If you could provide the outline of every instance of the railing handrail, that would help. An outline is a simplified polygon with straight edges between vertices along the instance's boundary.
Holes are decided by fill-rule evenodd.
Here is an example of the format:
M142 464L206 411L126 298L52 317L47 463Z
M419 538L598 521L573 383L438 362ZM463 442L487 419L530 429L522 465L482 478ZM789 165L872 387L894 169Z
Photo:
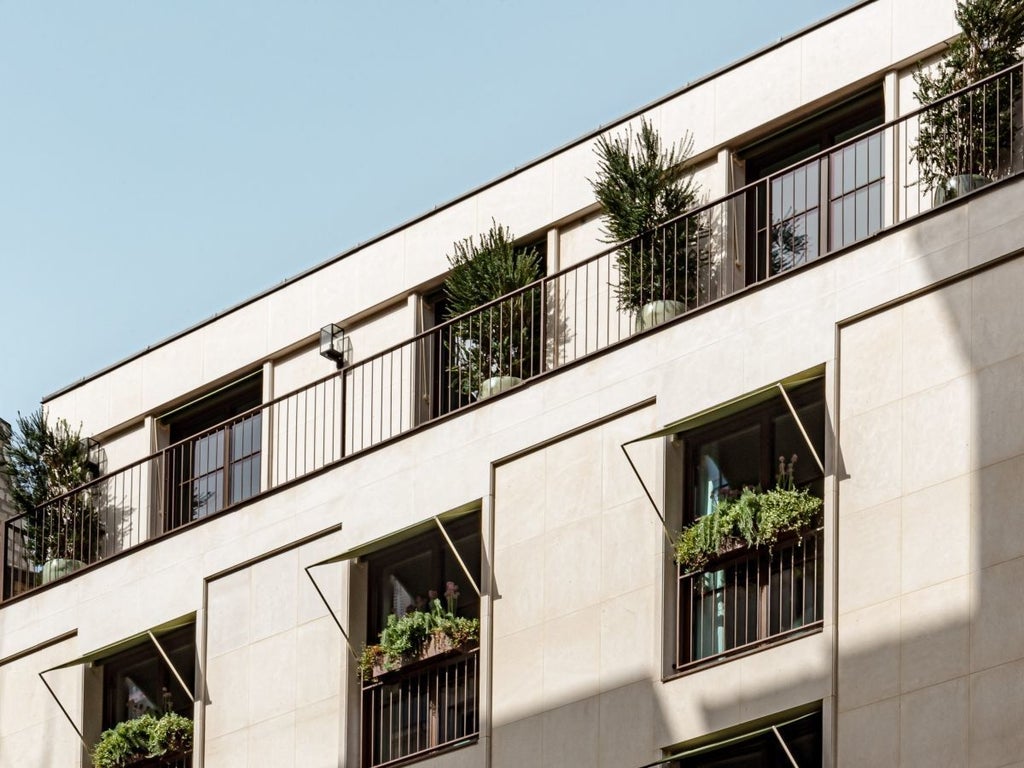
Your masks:
M629 239L613 244L589 257L536 280L529 284L460 315L433 326L407 339L348 366L352 368L365 364L378 357L383 357L405 346L435 333L442 332L444 328L513 298L517 295L547 284L587 264L598 260L683 220L708 211L735 197L743 195L755 188L859 142L869 136L881 133L980 87L990 81L1000 77L1014 69L1024 67L1024 61L1009 66L999 72L977 81L953 93L910 112L871 128L795 162L769 175L756 180L707 202L700 204Z
M718 206L729 200L746 194L755 188L861 141L866 137L882 133L981 87L1017 69L1024 71L1024 60L972 83L942 98L867 130L800 160L776 172L691 209L627 240L612 245L587 258L542 277L523 287L488 302L470 311L449 319L325 376L251 408L192 435L50 499L37 506L33 512L24 512L7 520L8 526L46 506L87 490L117 475L149 462L186 443L221 430L229 424L241 420L294 396L313 389L336 377L344 377L346 373L371 364L375 361L429 337L444 333L447 328L526 293L541 288L542 301L547 285L566 275L612 254L629 245L688 218L697 216Z
M286 393L237 414L167 446L163 447L148 455L117 468L61 494L46 500L29 512L24 512L9 518L6 522L7 526L37 512L47 505L59 502L74 495L87 491L119 474L123 473L152 461L190 442L222 430L229 425L246 419L289 398L315 388L342 374L343 370L338 370L313 382L296 388Z

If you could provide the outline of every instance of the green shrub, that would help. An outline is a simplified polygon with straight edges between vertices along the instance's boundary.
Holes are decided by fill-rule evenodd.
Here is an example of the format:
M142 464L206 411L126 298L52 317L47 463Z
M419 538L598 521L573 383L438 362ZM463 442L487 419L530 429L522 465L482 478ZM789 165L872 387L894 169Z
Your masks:
M364 680L369 678L375 665L388 669L398 667L405 655L419 652L431 635L445 635L457 646L479 641L479 620L454 615L454 604L445 609L436 597L431 602L429 611L412 611L400 617L389 615L386 625L380 634L380 643L365 647L358 663L359 671Z
M789 465L780 456L780 470L777 487L764 492L746 486L738 497L718 499L713 509L679 534L675 543L675 560L688 571L700 570L713 558L727 551L732 543L742 543L749 547L766 547L771 549L782 535L809 529L816 523L822 508L822 501L807 490L794 488L793 472L794 456Z
M193 723L191 719L172 712L158 717L148 714L122 722L102 733L92 752L93 768L126 768L148 757L162 755L168 752L183 752L191 749L193 737Z

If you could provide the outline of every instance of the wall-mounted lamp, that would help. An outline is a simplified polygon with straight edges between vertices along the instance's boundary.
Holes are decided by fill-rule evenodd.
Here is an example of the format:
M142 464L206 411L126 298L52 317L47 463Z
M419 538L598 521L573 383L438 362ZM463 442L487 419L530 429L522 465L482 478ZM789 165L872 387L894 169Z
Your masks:
M350 348L350 343L341 327L333 323L322 328L320 334L319 352L321 356L334 361L339 369L345 366Z
M87 436L81 438L81 446L86 455L86 467L92 479L102 475L103 456L101 447L99 442L91 437Z

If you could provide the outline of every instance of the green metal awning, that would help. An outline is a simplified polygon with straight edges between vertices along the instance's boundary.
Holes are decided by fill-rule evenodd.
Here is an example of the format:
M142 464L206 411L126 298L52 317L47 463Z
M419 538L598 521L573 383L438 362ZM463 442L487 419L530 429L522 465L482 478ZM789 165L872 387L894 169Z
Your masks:
M473 502L420 521L312 564L305 567L305 572L342 634L353 658L358 661L359 655L352 643L348 632L327 599L313 575L310 569L360 558L394 545L435 528L439 530L450 550L478 596L481 594L479 586L454 544L444 525L472 514L480 509L479 503Z
M627 447L636 443L657 438L662 438L689 431L741 412L779 395L783 398L817 465L824 475L824 464L789 398L788 392L802 385L821 378L825 374L823 365L780 380L712 407L676 420L655 431L622 443L620 447L660 521L667 539L672 543L672 537L664 514L659 507L628 452Z
M800 768L778 729L817 715L819 714L819 709L796 717L735 736L724 738L711 743L674 753L660 760L646 764L640 768L655 768L677 760L693 757L736 744L761 736L767 733L774 732L782 748L785 752L793 768Z
M101 663L118 654L144 644L147 640L152 642L174 677L190 699L195 703L196 699L192 687L188 685L158 640L158 636L195 622L196 614L191 613L156 626L118 642L105 646L79 657L39 672L38 676L78 736L84 747L89 751L89 746L85 741L83 734L45 677L45 673L76 666Z

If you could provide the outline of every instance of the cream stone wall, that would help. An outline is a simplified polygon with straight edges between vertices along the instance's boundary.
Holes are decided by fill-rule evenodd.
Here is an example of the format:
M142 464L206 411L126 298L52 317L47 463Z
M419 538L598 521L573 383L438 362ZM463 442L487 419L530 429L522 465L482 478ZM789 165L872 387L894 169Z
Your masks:
M339 722L326 738L343 754L352 749L353 671L340 635L328 640L326 610L300 607L316 597L301 567L448 510L491 497L494 466L493 632L493 694L483 700L493 724L492 761L537 748L554 764L583 742L607 765L625 756L640 763L712 730L732 728L768 713L821 700L830 710L833 629L726 664L664 684L663 578L668 562L656 521L618 448L619 443L797 372L823 365L833 377L835 323L1024 245L1024 215L1015 215L1019 181L992 187L947 210L573 367L288 487L1 608L0 660L75 628L78 645L59 654L56 664L194 611L208 634L209 712L211 761L243 749L252 762L271 731L299 741L298 722L338 695ZM839 552L840 750L851 749L849 735L907 706L889 672L893 637L920 636L921 646L895 651L907 695L938 683L928 660L951 639L927 632L967 590L972 613L969 687L981 708L1015 678L1013 612L1005 609L1019 558L1014 535L990 530L964 572L962 549L943 550L939 582L919 565L950 538L931 535L928 510L964 494L962 475L970 470L969 487L1013 496L1016 424L1000 410L962 412L956 405L984 385L997 395L985 402L1014 404L1012 345L1018 342L1020 268L1015 263L972 278L968 316L960 283L902 310L899 325L863 332L861 353L843 330L841 396L829 423L841 423ZM270 663L245 666L236 695L249 697L245 706L223 684L259 643L283 665L310 663L282 688ZM216 574L340 523L343 528L309 549L279 555L220 579ZM638 443L640 471L660 497L662 444ZM323 699L300 697L298 679L310 680L320 651L332 669L316 685L338 682ZM952 333L932 333L936 326L962 330L970 317L970 368L965 368ZM10 664L29 684L48 661L33 654ZM914 425L913 442L874 439L893 423ZM60 711L42 699L24 727L40 727ZM991 441L947 444L947 435L974 434L976 417ZM1000 724L975 707L971 726L980 735ZM444 758L455 763L484 761L483 745ZM856 672L857 644L879 651ZM642 409L594 427L588 424L652 400ZM635 712L636 728L627 729L615 713ZM582 740L592 729L597 716L598 748ZM42 743L31 742L26 758L34 762ZM858 448L857 433L871 435L870 446ZM905 577L922 602L901 591ZM985 515L1013 514L997 503ZM894 324L892 311L869 322ZM900 365L869 364L896 355ZM857 586L857 574L872 574L867 585ZM853 571L846 546L860 558ZM345 589L331 603L344 609ZM985 750L981 735L970 749Z
M1020 725L1024 719L1024 624L1019 607L1024 566L1024 542L1018 513L1024 452L1024 400L1020 385L1024 364L1024 314L1018 292L1024 278L1024 262L1015 260L843 327L840 344L841 416L839 425L844 478L840 484L839 643L839 755L841 765L923 765L1004 766L1024 755Z
M5 768L20 768L24 766L79 765L83 749L80 740L36 674L76 656L77 641L73 637L15 661L0 665L0 767ZM64 702L70 716L81 724L83 711L83 677L79 668L47 672L46 679Z

